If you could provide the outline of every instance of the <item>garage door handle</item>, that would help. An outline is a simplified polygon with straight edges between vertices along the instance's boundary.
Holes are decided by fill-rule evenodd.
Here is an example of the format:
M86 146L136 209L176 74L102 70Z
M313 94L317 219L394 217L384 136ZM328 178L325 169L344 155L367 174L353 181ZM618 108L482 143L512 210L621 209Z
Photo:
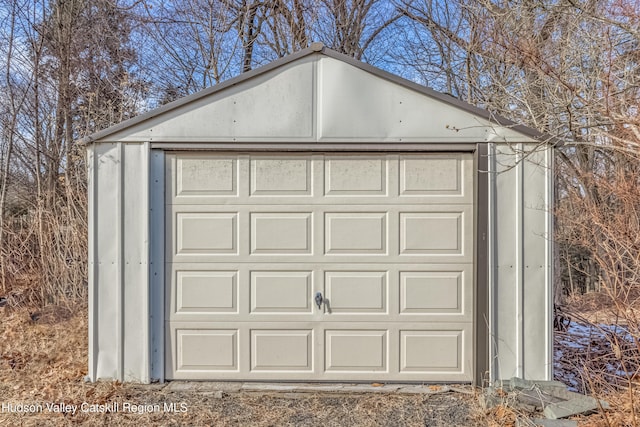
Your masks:
M318 309L322 309L321 308L323 301L324 300L321 292L317 292L315 296L315 302L318 307Z

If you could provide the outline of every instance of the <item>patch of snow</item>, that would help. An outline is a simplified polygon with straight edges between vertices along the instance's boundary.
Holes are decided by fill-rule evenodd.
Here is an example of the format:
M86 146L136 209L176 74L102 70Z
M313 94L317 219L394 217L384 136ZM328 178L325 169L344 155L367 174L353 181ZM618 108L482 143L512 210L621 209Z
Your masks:
M589 382L595 375L610 383L618 382L635 373L640 367L640 351L633 334L628 329L618 325L597 324L593 325L571 322L566 331L555 333L554 362L554 378L568 385L570 390L584 392L589 388ZM631 372L626 371L623 367L627 367Z

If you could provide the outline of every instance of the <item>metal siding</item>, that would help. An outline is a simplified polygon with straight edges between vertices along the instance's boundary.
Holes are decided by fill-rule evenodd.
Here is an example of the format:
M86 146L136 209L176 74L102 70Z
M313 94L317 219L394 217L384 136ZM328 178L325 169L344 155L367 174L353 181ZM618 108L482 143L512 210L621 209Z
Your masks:
M97 276L97 266L98 260L96 248L97 237L96 224L95 220L97 209L97 196L96 192L97 174L95 148L95 144L87 148L87 160L88 172L87 170L88 208L88 343L89 347L88 356L88 376L91 381L97 380L97 371L96 362L99 349L97 338L98 334L97 311L98 304L97 299L97 289L98 283Z
M517 151L516 160L519 166L515 168L516 177L516 233L515 235L516 245L517 268L516 272L518 285L516 288L516 304L517 322L519 326L517 332L517 377L523 377L524 373L524 361L525 351L524 346L526 325L524 317L525 303L524 295L526 287L524 279L525 271L525 241L529 236L525 235L524 201L525 197L524 172L526 161L523 160L522 152L523 148L522 144L515 145Z
M313 57L308 57L257 76L241 85L229 87L208 97L202 98L180 108L150 119L129 129L117 133L111 137L121 141L184 141L188 142L211 141L271 141L275 142L313 140L313 119L315 105L313 95L315 84L313 80Z
M495 380L517 376L536 379L548 379L549 375L551 336L549 327L550 323L549 297L550 289L550 223L549 219L550 197L550 148L542 149L532 144L514 146L496 145L493 160L493 193L495 209L492 213L492 284L491 309L493 317L493 350L494 361L491 378ZM533 150L540 150L528 155Z
M489 157L488 144L479 143L474 154L474 171L475 175L474 198L475 247L474 260L475 267L474 271L475 295L473 304L476 311L475 316L474 343L475 385L484 386L489 379L490 367L490 315L489 302L490 298L489 289L490 232L489 213L491 205L490 201L489 176Z
M323 142L356 140L360 141L431 142L440 142L451 140L472 142L485 141L530 141L530 138L510 129L493 125L487 120L411 89L398 83L383 79L345 62L328 57L319 57L318 62L319 73L318 84L319 97L322 101L318 106L320 118L318 128L317 140Z
M140 266L143 271L139 274L143 277L140 283L140 300L142 321L143 329L140 335L140 342L139 358L136 362L140 365L140 371L139 380L144 383L151 383L151 360L150 349L151 337L150 288L150 271L149 267L151 262L150 239L149 233L150 229L149 223L151 218L150 209L151 196L150 193L152 188L151 179L151 146L149 142L145 142L142 148L142 174L144 185L142 189L142 199L143 209L139 210L143 220L142 226L143 241Z
M520 285L518 271L518 247L521 237L517 215L519 199L517 172L517 166L512 168L509 161L513 162L512 153L504 153L506 147L496 144L495 151L495 156L492 160L494 164L494 172L495 192L496 196L494 218L495 230L494 240L496 255L495 276L493 284L494 289L495 333L494 337L498 359L497 374L499 378L508 378L518 375L518 341L521 334L521 324L518 320L518 294Z
M122 222L122 254L123 272L122 305L123 309L122 340L123 349L122 376L124 380L148 380L149 363L147 352L149 318L147 305L140 303L148 300L148 239L147 235L148 201L148 144L122 144L124 156L122 166L123 191Z
M135 144L103 143L94 145L90 154L90 210L89 214L90 230L90 378L94 380L104 378L127 380L148 381L149 375L147 347L148 340L148 310L140 303L148 300L147 292L148 274L147 201L148 177L147 156L148 144Z
M96 378L115 378L119 377L118 366L119 361L118 352L120 348L119 339L119 330L113 326L118 323L121 315L118 298L118 287L120 283L118 272L120 263L118 257L119 238L113 229L118 220L119 213L118 206L119 187L113 183L120 174L120 152L117 144L113 143L95 145L95 153L97 166L95 177L96 202L93 217L96 239L97 278L95 287L97 304L94 308L94 314L96 321L97 332L96 373Z
M494 115L487 111L471 105L447 94L437 92L427 87L420 85L327 48L321 43L314 43L309 47L287 56L266 65L250 71L186 97L180 99L99 132L83 138L80 142L84 144L88 143L114 141L114 134L127 135L127 129L132 129L137 125L153 118L188 105L202 99L223 91L230 87L243 85L247 85L247 81L310 56L317 58L324 56L350 65L355 68L375 76L381 80L392 82L455 108L496 124L496 129L492 130L488 141L504 140L506 143L504 130L515 131L519 133L518 139L523 135L537 141L546 140L551 143L562 143L553 138L545 135L531 128L517 124L503 117Z
M150 344L151 379L164 382L164 247L165 243L164 234L164 211L165 183L164 179L165 161L165 153L160 150L152 150L150 160L150 207L149 211L150 267L149 293L150 321L150 331L151 335Z
M488 155L487 162L488 179L487 198L487 279L488 297L487 306L488 310L487 317L487 324L489 336L489 347L488 351L489 363L489 381L492 382L499 376L498 353L497 320L497 247L496 242L497 232L496 213L497 209L496 182L496 164L495 162L496 150L495 144L488 144L487 151Z
M545 343L546 347L546 379L551 381L554 377L554 333L552 320L554 312L553 311L554 285L556 262L555 258L556 254L554 243L555 239L555 225L554 220L555 200L555 149L549 146L545 148L545 157L546 167L545 171L546 179L546 198L547 204L546 221L547 239L545 262L547 266L546 277L546 287L547 299L545 303L546 307L546 311L545 318L547 323Z
M158 114L124 128L109 135L109 141L140 142L144 141L193 143L206 142L242 143L333 142L346 142L356 139L359 143L368 142L423 143L463 142L472 143L487 141L531 142L532 138L510 127L500 126L470 111L471 107L452 97L449 103L441 94L432 96L402 80L382 78L376 71L369 71L343 60L320 54L312 54L256 75L235 85L223 85L221 90L213 91L168 110L161 109Z
M523 203L524 213L524 238L525 264L523 269L524 287L523 297L525 302L524 309L524 325L540 325L536 328L527 328L523 338L524 344L524 374L526 378L546 379L551 361L547 358L550 344L547 326L550 322L548 306L551 284L548 280L550 268L547 252L551 235L548 220L550 195L548 191L549 149L533 153L523 165L523 174L526 184Z
M117 276L116 293L118 316L116 319L117 349L117 380L124 381L124 348L125 344L124 339L124 319L125 315L124 308L124 287L125 283L124 272L124 190L124 166L125 162L124 151L124 145L118 142L117 146L119 162L118 163L118 171L115 180L116 196L115 241L117 256L116 266Z

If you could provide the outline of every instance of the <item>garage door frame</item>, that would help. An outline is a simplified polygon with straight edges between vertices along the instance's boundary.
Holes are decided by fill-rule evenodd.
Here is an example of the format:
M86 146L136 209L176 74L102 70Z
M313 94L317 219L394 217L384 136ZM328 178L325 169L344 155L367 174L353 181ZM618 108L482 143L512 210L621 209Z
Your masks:
M476 385L483 385L487 380L489 369L489 326L492 322L489 311L488 261L489 253L489 224L488 220L489 204L488 143L406 144L399 143L363 144L276 144L195 143L191 144L161 143L151 143L150 164L149 236L150 252L149 311L151 315L150 332L151 378L157 378L161 382L165 381L165 261L164 257L165 243L165 152L174 151L220 151L240 153L253 152L356 152L360 153L407 152L423 153L432 152L472 152L474 159L474 182L473 207L475 232L473 237L474 251L474 305L475 315L472 340L474 347L472 354L473 377Z

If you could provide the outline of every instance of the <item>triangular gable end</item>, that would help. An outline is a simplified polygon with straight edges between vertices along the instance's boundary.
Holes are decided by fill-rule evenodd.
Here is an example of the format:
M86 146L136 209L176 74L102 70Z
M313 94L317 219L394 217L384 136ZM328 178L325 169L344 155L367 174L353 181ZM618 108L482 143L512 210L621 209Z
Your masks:
M311 143L317 142L336 143L419 143L534 142L540 136L536 131L499 118L490 117L487 112L464 103L450 96L438 93L315 44L308 49L115 126L85 138L84 142L220 142L283 143L288 142Z

